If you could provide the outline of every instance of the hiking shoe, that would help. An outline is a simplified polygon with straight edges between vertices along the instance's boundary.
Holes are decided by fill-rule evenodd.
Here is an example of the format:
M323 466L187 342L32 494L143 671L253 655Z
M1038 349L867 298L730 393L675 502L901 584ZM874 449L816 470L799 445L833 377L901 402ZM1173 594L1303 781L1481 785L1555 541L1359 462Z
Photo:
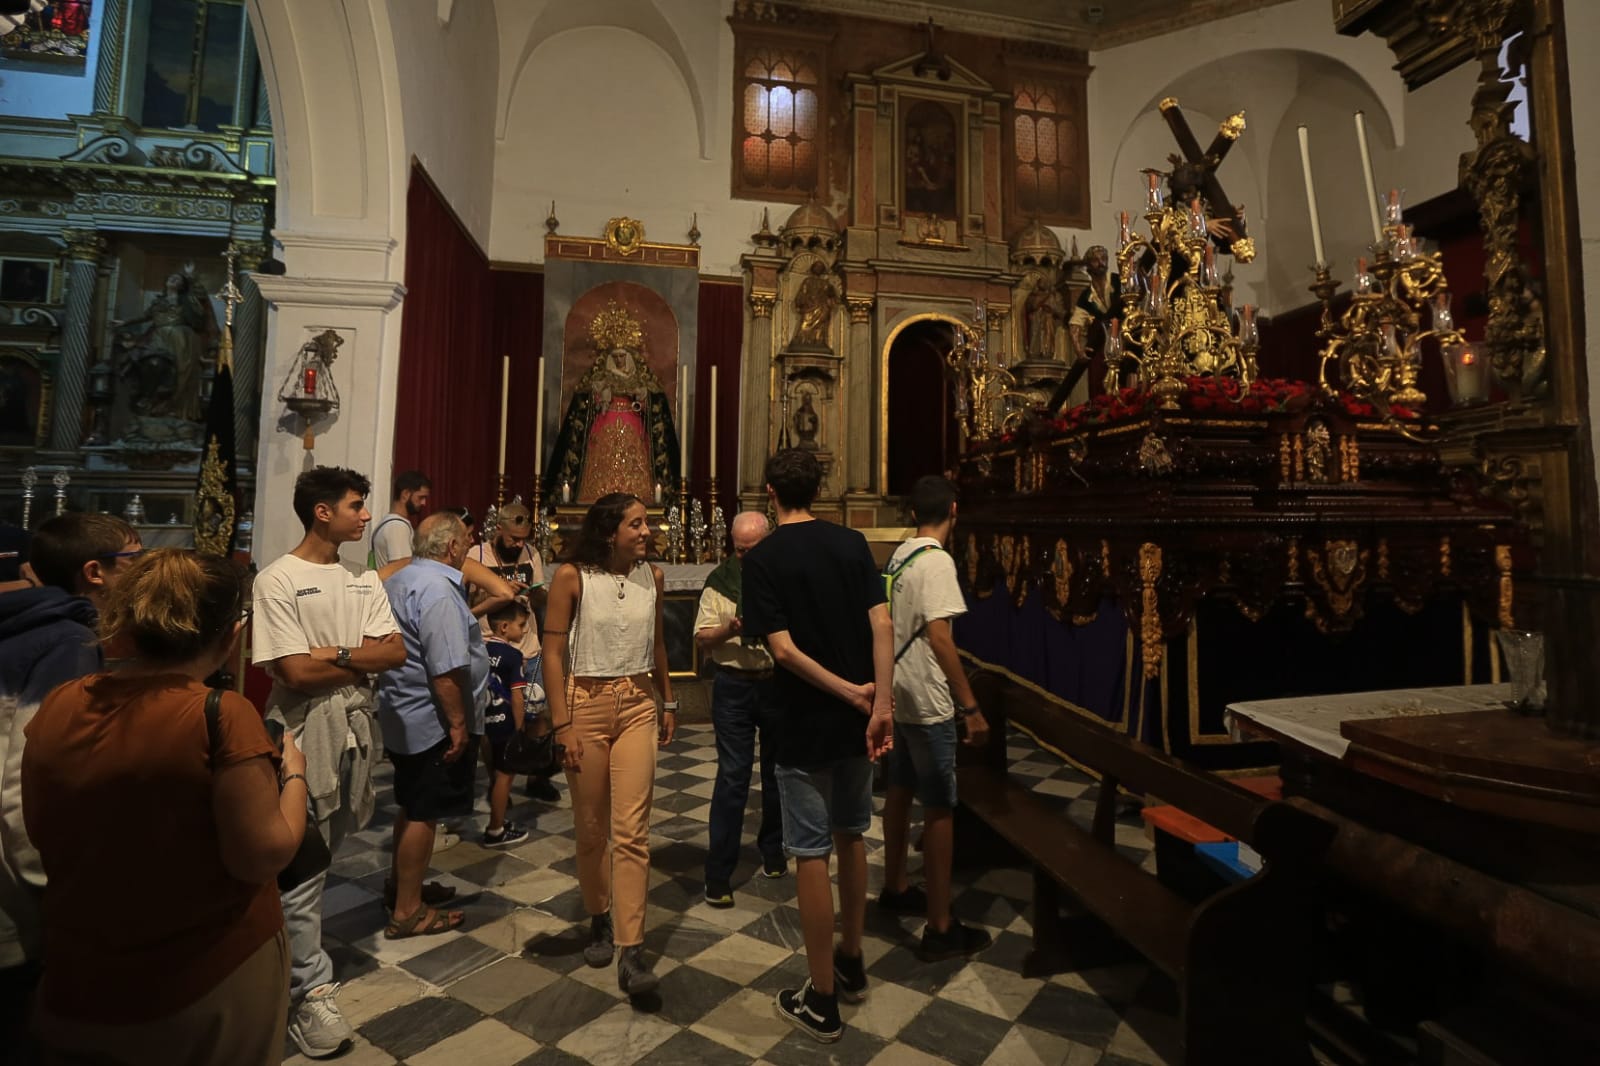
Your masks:
M843 1033L843 1025L838 1012L837 1001L833 996L825 997L814 990L809 979L797 990L783 990L776 995L776 1008L781 1017L819 1042L830 1043L837 1041Z
M487 831L483 834L482 845L487 848L500 848L521 842L528 837L528 830L520 825L509 820L505 820L500 833L492 833Z
M843 954L840 948L835 947L833 955L833 965L836 997L848 1003L857 1004L865 1001L867 990L867 978L865 974L863 957L858 955L853 957Z
M984 929L966 926L952 918L947 929L942 933L935 930L931 923L925 927L917 951L918 958L925 962L933 962L971 955L988 947L992 942L992 936Z
M729 884L725 882L715 882L708 880L705 887L704 898L706 903L713 908L722 909L733 908L734 900Z
M923 889L916 885L912 885L903 891L897 892L885 887L878 897L878 906L885 910L896 913L924 914L927 907L927 898Z
M782 855L763 859L762 875L770 879L776 879L784 877L788 872L787 861Z
M311 1059L328 1059L344 1053L353 1046L353 1031L340 1012L334 997L342 986L336 982L331 982L309 991L300 1005L293 1011L288 1029L289 1034L304 1056Z
M590 943L584 948L583 955L586 963L593 968L601 968L610 964L614 953L614 937L612 920L609 913L591 916Z
M555 803L559 802L561 795L558 789L546 778L542 777L530 776L527 781L524 792L527 797L549 803Z
M645 958L642 945L633 945L622 949L618 963L618 982L620 990L630 997L644 996L657 990L659 982Z

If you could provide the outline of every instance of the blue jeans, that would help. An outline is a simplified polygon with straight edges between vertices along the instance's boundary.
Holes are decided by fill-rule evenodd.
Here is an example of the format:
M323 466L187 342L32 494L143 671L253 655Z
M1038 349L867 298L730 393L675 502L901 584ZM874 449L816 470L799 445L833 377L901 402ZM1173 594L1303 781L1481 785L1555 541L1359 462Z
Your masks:
M781 809L768 727L772 699L770 679L760 681L719 668L713 680L712 711L717 757L717 770L710 810L706 881L728 883L736 867L759 733L762 815L756 843L764 861L783 859Z
M890 787L912 789L924 808L952 809L957 805L956 758L958 739L956 720L951 719L941 722L926 724L895 722L895 745L891 751L888 773Z

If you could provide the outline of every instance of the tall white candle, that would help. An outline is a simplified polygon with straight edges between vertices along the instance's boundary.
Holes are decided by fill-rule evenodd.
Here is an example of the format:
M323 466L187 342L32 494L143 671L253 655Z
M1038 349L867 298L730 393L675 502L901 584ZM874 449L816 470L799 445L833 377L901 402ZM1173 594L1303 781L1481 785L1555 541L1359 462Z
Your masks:
M544 358L542 354L538 359L537 368L536 401L536 409L535 476L536 481L542 473L542 446L545 402Z
M689 420L688 401L688 366L679 364L679 410L680 432L679 436L680 450L680 479L687 479L688 473L689 438L688 433Z
M510 358L507 354L503 358L502 389L498 462L498 472L503 478L506 468L508 409L510 365Z
M709 476L714 481L717 475L717 462L716 453L718 441L717 430L717 395L718 369L714 364L710 370L709 405Z
M1354 114L1354 118L1362 164L1368 205L1375 243L1382 243L1382 230L1373 167L1370 155L1363 111L1357 110Z
M1309 149L1308 128L1303 124L1298 126L1298 137L1312 233L1315 261L1316 265L1319 269L1326 264L1310 158Z

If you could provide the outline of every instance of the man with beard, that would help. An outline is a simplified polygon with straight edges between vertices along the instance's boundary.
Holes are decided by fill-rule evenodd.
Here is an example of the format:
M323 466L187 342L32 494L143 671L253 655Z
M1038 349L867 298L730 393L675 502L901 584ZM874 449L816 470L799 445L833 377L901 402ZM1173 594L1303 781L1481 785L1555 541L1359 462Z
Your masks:
M373 531L368 563L370 569L382 568L392 561L412 556L413 527L426 515L431 489L431 480L419 470L409 470L394 477L390 511L377 525Z
M1080 359L1089 358L1089 387L1092 396L1103 392L1106 369L1104 352L1110 321L1122 317L1120 276L1109 272L1109 255L1106 247L1097 245L1088 249L1084 260L1090 281L1073 308L1068 325L1073 348Z
M529 509L519 502L511 502L498 511L493 536L469 550L468 563L477 563L512 585L518 600L524 603L536 619L542 613L548 592L540 554L528 543L533 528ZM533 717L545 711L541 651L537 625L530 624L525 629L519 648L523 658L527 689L527 713ZM486 638L494 636L487 615L505 601L492 599L493 591L473 581L468 565L469 599L474 614L481 619ZM529 775L525 795L551 804L560 800L560 793L548 778Z

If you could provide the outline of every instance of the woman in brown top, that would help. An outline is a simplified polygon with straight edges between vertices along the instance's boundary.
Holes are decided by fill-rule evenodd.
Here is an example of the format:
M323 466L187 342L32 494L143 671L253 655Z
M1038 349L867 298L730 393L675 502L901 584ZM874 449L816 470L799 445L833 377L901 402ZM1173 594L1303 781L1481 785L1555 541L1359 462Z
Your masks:
M253 706L236 692L222 694L215 750L207 733L205 678L230 658L246 619L247 598L241 577L230 561L164 548L135 560L110 595L100 625L108 659L125 656L118 669L63 685L50 694L27 729L22 765L23 815L48 877L43 910L45 966L35 1024L51 1061L200 1066L281 1061L290 962L275 877L295 854L305 830L304 755L287 739L281 757Z

